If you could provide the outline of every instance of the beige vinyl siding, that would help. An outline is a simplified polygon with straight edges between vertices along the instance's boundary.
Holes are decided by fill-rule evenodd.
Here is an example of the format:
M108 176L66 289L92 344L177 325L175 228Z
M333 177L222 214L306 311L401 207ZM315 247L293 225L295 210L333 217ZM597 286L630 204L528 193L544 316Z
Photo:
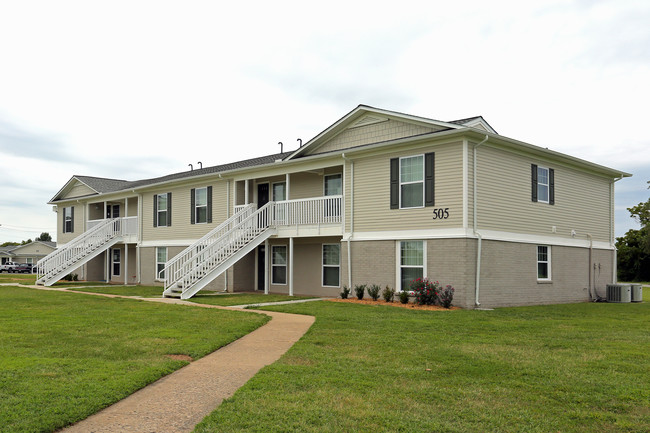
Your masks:
M319 197L323 195L323 176L316 173L306 172L300 172L298 173L294 173L290 175L290 199L302 199L315 197Z
M443 128L438 128L413 124L391 120L381 122L358 127L348 128L309 154L316 154L323 153L379 142L418 135L433 132Z
M86 195L96 194L96 192L84 184L79 182L78 182L68 190L63 196L59 197L59 199L73 198L77 197L88 196Z
M22 256L43 255L43 256L48 254L55 249L45 244L38 242L33 242L22 246L21 246L12 251L15 254Z
M463 222L462 177L462 142L448 144L433 145L416 149L366 157L354 161L354 232L400 230L418 230L457 227L462 227ZM410 209L390 209L390 159L424 154L430 152L435 152L435 206ZM449 218L441 220L433 220L432 211L439 208L448 208ZM350 182L348 177L345 192L349 192Z
M142 241L163 240L174 240L197 239L204 235L226 219L227 215L227 181L221 181L212 183L189 185L164 189L148 192L142 194L143 207L142 224ZM191 224L191 189L205 187L212 186L212 223ZM172 192L172 225L168 227L153 227L153 195Z
M85 207L83 204L73 205L71 206L63 204L59 204L57 207L57 235L56 239L58 244L65 244L84 233ZM74 227L72 233L63 233L63 207L74 207L74 219L73 223Z
M571 238L571 230L577 231L576 239L587 239L585 234L590 233L595 240L609 242L610 204L610 183L608 179L580 171L554 162L508 152L485 144L478 149L478 225L479 229L564 237ZM555 177L555 205L531 201L531 164L554 169ZM551 231L554 225L557 232Z

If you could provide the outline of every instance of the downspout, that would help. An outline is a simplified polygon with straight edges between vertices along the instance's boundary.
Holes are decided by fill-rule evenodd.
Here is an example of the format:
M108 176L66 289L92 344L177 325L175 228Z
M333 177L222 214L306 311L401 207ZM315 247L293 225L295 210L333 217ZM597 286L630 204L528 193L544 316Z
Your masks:
M617 251L614 240L615 227L614 226L614 184L624 177L621 175L620 177L616 178L611 182L610 187L610 244L613 248L612 277L612 283L615 284L617 283Z
M476 269L475 292L475 307L480 307L479 297L480 289L481 254L482 250L482 235L478 232L477 215L477 148L489 140L487 134L484 139L473 147L473 231L478 240L477 247Z
M354 231L354 220L353 216L354 208L353 204L354 198L354 162L345 156L345 153L342 153L342 158L346 161L350 163L350 213L350 234L347 240L347 247L348 287L352 288L351 256L351 238Z
M227 220L230 216L230 192L231 182L229 179L227 182L227 187L226 214L226 218ZM224 288L223 292L226 293L228 290L228 271L227 269L224 273ZM221 179L222 178L221 174L219 174L219 178ZM234 212L234 207L233 209L233 214Z
M586 236L588 237L589 241L589 253L588 258L589 256L588 269L588 277L589 281L588 284L588 288L590 299L591 300L595 302L597 298L593 295L592 294L592 262L593 242L593 238L591 234L587 232ZM595 293L595 288L593 290Z

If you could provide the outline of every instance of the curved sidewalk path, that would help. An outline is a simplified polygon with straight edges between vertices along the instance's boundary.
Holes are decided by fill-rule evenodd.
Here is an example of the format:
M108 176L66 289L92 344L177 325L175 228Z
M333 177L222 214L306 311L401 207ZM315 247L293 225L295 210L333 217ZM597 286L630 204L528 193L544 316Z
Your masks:
M316 319L310 316L265 311L245 310L270 316L271 320L256 330L204 357L197 360L93 415L59 432L69 433L162 432L168 433L191 432L198 423L220 405L223 400L231 396L263 367L276 361L296 342L304 335ZM199 307L233 310L238 308L205 305L167 298L135 298L139 300L188 305ZM94 294L101 296L132 298L125 296ZM75 292L71 290L44 288L51 290ZM28 286L43 290L41 286ZM87 292L74 293L92 294Z

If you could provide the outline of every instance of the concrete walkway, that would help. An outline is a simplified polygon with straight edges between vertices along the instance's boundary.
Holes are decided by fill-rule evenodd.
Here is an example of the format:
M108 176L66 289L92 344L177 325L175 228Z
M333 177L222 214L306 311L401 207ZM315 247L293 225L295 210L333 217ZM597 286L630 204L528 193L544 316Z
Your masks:
M315 318L311 316L252 310L246 311L269 315L272 319L257 330L153 383L109 407L61 431L66 433L163 432L168 433L191 432L200 421L218 407L222 400L231 396L263 367L276 361L296 342L302 337L314 322ZM205 305L169 298L137 298L138 300L188 305L200 307L232 310L234 308ZM72 291L58 288L52 289L39 286L27 286L43 290ZM122 296L75 292L90 295L130 298Z

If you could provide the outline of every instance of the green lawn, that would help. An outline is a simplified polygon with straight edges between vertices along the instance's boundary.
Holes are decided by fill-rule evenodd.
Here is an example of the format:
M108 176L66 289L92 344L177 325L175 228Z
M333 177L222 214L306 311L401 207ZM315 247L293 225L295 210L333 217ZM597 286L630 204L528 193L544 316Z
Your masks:
M136 296L146 298L158 298L162 296L163 288L159 286L129 285L131 286L114 286L91 287L67 287L71 290L81 291L85 292L96 293L110 294L126 296Z
M186 362L173 360L165 355L183 354L199 358L244 335L266 322L269 318L257 314L151 303L136 300L116 299L61 292L53 292L6 286L0 289L0 432L50 432L86 417L132 393L138 389L183 366Z
M269 310L315 315L316 322L304 337L279 361L261 371L198 426L196 432L615 432L649 432L650 427L650 294L647 288L645 303L631 304L590 303L499 309L492 311L419 312L384 306L364 306L323 301L264 308Z
M26 274L8 273L0 273L0 283L23 284L27 285L31 285L35 284L36 276L35 274Z
M249 304L255 304L271 302L278 302L305 299L312 299L315 297L301 296L292 296L276 294L251 293L231 294L218 294L214 295L210 294L204 294L200 293L193 297L188 301L204 304L224 306L242 305Z

